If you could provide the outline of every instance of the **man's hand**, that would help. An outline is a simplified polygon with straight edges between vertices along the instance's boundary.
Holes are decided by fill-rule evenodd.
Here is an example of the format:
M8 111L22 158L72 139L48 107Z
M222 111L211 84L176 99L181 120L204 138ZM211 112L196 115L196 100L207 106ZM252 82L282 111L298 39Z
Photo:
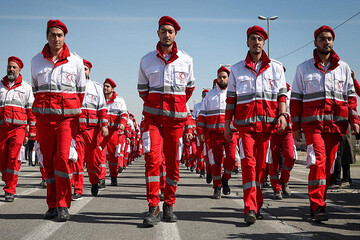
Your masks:
M355 124L351 124L351 126L352 132L351 130L352 134L352 135L356 135L359 134L360 129L359 124L353 123Z
M36 136L36 133L29 133L29 140L33 140Z
M302 137L302 132L299 130L297 130L293 132L293 137L295 141L300 142Z
M230 122L231 121L227 120L225 122L225 129L224 134L225 138L228 142L232 142L232 131L230 127Z
M126 140L127 144L130 144L131 143L131 139L127 137Z
M201 142L205 142L205 135L203 134L202 133L199 137L199 139Z
M285 117L286 116L280 115L280 117L278 119L278 124L279 128L278 132L281 132L285 130L287 121Z
M24 145L28 142L29 138L27 137L25 137L24 141Z
M109 131L107 126L103 126L101 129L101 136L104 137L108 136L109 132Z
M125 128L126 127L122 124L120 124L118 128L120 130L124 130Z
M193 137L192 133L187 133L186 132L185 137L186 142L190 142L190 141Z

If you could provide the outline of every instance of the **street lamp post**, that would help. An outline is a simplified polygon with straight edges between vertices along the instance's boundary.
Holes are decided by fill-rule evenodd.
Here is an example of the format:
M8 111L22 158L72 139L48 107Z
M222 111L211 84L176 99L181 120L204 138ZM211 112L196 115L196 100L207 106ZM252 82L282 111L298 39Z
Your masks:
M268 57L270 57L269 51L270 47L269 46L270 46L269 41L270 43L269 39L270 41L269 26L269 21L271 20L275 20L279 17L277 16L269 17L265 17L261 15L260 15L257 17L261 20L266 20L267 22L267 33L269 37L268 39Z

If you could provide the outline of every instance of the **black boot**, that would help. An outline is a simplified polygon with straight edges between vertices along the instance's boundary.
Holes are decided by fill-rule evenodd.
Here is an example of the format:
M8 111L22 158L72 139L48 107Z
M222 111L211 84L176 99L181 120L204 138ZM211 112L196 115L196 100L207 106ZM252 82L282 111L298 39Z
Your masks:
M118 172L119 174L123 172L124 169L120 166L118 168Z
M14 195L10 193L5 192L5 202L14 202Z
M164 203L163 206L163 216L162 220L166 222L177 222L177 218L176 216L173 212L173 207L171 207L171 206Z
M244 221L249 224L254 224L256 221L256 215L254 210L249 210L245 216Z
M212 174L206 174L206 181L209 185L212 181Z
M68 211L68 208L64 207L60 207L57 209L58 213L58 219L60 222L64 222L69 220L70 219L70 215Z
M118 185L117 182L117 177L115 177L111 176L111 186L117 186Z
M105 179L99 179L99 180L98 184L99 188L105 188L106 187L105 183Z
M149 207L149 209L147 215L144 219L143 222L144 226L148 227L152 227L156 225L160 220L160 211L159 206L155 206L157 207Z
M218 186L214 188L214 192L212 198L215 199L220 199L221 197L221 188L222 187Z
M223 194L226 195L230 195L231 191L229 186L228 184L228 180L222 180Z
M49 208L47 212L44 214L44 218L47 219L52 219L58 216L58 213L56 208Z
M97 184L93 185L92 184L91 191L91 192L93 196L97 196L99 189L99 185Z

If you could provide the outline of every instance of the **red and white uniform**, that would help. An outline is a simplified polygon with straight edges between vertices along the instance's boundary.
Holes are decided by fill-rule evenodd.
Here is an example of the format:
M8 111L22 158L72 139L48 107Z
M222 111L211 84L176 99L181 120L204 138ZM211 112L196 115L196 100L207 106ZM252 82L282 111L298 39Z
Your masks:
M104 158L105 157L98 148L102 140L100 132L102 126L107 126L108 122L107 117L107 108L102 86L102 85L89 79L88 79L86 84L85 95L82 105L82 112L79 118L79 129L76 140L77 147L78 159L74 165L73 179L74 181L74 192L83 195L84 160L85 160L90 182L93 185L97 184L100 178L101 170L103 166Z
M2 174L2 179L5 183L4 190L6 193L15 194L19 171L21 166L21 162L18 159L20 151L25 139L26 130L25 129L27 125L29 125L30 132L35 133L35 119L31 109L34 99L32 89L30 85L22 80L22 76L20 75L12 83L8 80L7 76L2 79L0 85L0 163L0 170Z
M118 173L119 161L118 157L116 153L117 146L119 142L119 135L120 137L119 128L120 124L123 124L126 128L128 116L126 104L123 98L117 95L117 94L114 90L112 97L106 100L108 112L108 117L109 135L105 137L101 145L101 149L107 148L108 156L108 162L109 166L110 176L117 177ZM106 168L105 171L106 173Z
M228 84L227 101L225 119L230 121L234 115L234 125L238 130L240 134L240 139L239 143L243 183L244 203L245 204L244 211L245 215L250 209L256 212L262 207L263 202L262 191L263 175L266 167L265 160L271 133L276 131L278 112L278 103L286 101L286 85L284 72L282 64L277 61L269 59L263 50L261 59L257 64L253 64L249 52L245 60L239 62L232 66Z
M207 131L210 141L209 149L208 151L210 163L212 166L213 184L213 188L215 188L222 185L221 180L229 180L231 177L231 173L234 167L235 161L235 151L238 138L238 134L235 128L232 137L232 142L228 142L225 138L224 134L225 126L225 119L226 101L227 89L221 89L217 83L215 88L210 91L203 100L201 106L198 118L197 125L198 134L204 134L205 130ZM222 163L225 169L222 177ZM225 149L226 156L225 159L223 153Z
M69 160L71 142L76 139L78 127L78 118L81 112L81 106L83 101L86 83L83 61L79 56L70 53L65 43L57 61L53 61L51 57L49 45L46 44L42 52L36 55L31 62L31 69L32 85L34 93L34 101L32 110L37 119L37 136L43 156L45 172L47 184L47 203L49 208L64 207L70 208L72 187L71 185L72 171L72 166Z
M164 151L166 167L166 185L164 193L164 202L168 205L172 206L175 202L175 194L179 177L179 164L177 160L178 150L178 143L183 133L183 129L187 115L186 101L191 97L194 87L195 80L193 74L193 61L191 57L182 51L178 51L174 41L172 53L168 55L164 55L158 42L156 51L150 52L141 59L138 80L138 89L140 97L144 100L144 106L143 110L144 120L143 122L144 130L142 138L143 142L146 162L145 171L147 190L147 199L149 203L149 207L157 206L160 200L158 195L159 191L161 156L161 151Z
M306 61L298 66L293 83L290 107L294 131L302 129L305 135L306 142L308 146L308 154L315 157L314 164L310 166L309 180L308 184L310 204L311 210L315 211L320 206L325 207L325 191L330 182L330 170L335 158L338 146L340 134L345 134L349 123L358 123L356 96L349 66L339 58L335 51L331 52L329 64L327 66L323 66L317 55L316 50L314 50L314 58Z

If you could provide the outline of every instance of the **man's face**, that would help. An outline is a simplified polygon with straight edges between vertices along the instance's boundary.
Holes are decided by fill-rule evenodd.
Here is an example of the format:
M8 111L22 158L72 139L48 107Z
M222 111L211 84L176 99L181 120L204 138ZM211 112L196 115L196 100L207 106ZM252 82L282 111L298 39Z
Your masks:
M63 31L61 29L54 27L53 27L49 29L49 33L47 35L47 39L51 49L58 50L62 48L64 44L65 40L65 36Z
M316 38L314 41L314 44L317 50L320 54L326 55L330 53L333 48L333 37L331 33L329 32L321 32Z
M264 45L265 41L264 40L260 35L256 34L250 34L247 41L247 46L249 47L250 53L257 55L258 54L262 53L262 52Z
M228 83L228 79L229 79L227 72L223 71L221 72L219 72L218 75L217 81L219 85L223 87L223 88L227 87Z
M161 45L168 47L172 45L175 40L176 34L177 34L173 26L169 25L161 25L158 31L157 31Z
M7 76L10 81L14 81L19 75L21 71L21 68L17 65L18 64L12 61L11 60L8 64L7 69Z
M90 68L88 66L84 65L84 67L86 79L90 79L89 74L90 76Z
M113 91L113 89L111 85L107 83L104 83L104 89L103 87L104 95L108 95L112 93Z

